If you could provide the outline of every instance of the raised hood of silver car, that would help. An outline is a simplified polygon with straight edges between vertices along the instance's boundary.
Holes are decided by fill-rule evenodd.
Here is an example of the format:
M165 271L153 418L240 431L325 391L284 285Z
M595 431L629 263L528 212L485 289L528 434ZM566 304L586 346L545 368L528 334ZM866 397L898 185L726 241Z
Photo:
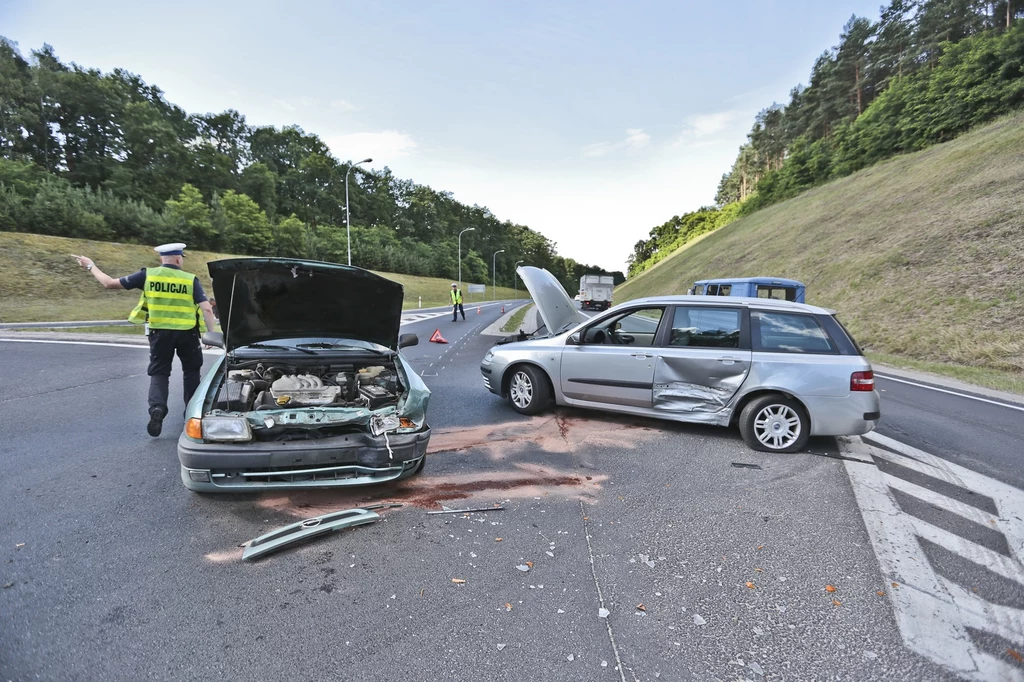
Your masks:
M208 264L227 350L255 343L276 339L315 337L362 340L396 350L402 311L403 286L363 269L330 263L282 258L239 258L213 261Z
M555 277L545 269L529 266L521 266L517 270L535 302L549 334L557 334L590 319L577 309L576 304Z

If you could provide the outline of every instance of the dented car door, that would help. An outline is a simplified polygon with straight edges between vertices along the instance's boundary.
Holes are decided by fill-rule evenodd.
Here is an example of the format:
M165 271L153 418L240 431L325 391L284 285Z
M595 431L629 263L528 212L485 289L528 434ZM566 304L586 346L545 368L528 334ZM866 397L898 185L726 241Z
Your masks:
M717 423L722 420L723 410L738 390L749 373L751 361L747 313L742 307L692 305L675 307L670 313L669 328L657 352L653 384L653 406L655 410L674 413L690 421Z

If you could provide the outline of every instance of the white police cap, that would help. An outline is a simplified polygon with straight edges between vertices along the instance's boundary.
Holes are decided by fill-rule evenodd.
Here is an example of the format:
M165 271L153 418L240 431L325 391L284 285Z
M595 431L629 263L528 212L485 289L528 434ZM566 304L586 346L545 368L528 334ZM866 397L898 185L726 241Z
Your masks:
M169 243L154 247L154 249L160 256L178 256L183 255L183 251L186 247L186 243Z

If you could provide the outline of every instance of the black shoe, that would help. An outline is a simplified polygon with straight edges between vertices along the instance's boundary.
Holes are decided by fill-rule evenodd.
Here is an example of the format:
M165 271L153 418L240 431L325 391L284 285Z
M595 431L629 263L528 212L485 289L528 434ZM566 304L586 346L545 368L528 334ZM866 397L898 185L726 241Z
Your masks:
M166 414L166 408L157 406L150 409L150 419L147 425L147 431L150 436L155 437L160 436L162 429L162 422Z

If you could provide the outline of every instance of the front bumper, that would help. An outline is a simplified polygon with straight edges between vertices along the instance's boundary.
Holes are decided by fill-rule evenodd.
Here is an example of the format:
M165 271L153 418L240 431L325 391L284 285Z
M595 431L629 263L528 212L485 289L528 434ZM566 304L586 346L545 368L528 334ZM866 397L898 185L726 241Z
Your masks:
M483 377L484 386L491 392L496 394L500 394L500 375L496 377L492 364L487 364L485 365L481 365L480 370Z
M390 453L384 437L374 437L369 434L350 434L309 441L230 443L196 443L183 434L179 437L178 448L182 482L189 489L202 492L239 492L267 490L345 487L376 484L406 478L419 470L425 456L430 437L429 426L416 433L388 434Z

